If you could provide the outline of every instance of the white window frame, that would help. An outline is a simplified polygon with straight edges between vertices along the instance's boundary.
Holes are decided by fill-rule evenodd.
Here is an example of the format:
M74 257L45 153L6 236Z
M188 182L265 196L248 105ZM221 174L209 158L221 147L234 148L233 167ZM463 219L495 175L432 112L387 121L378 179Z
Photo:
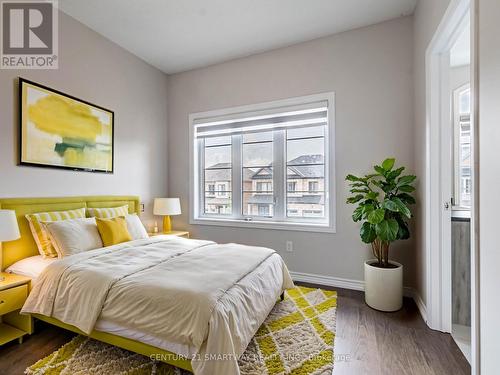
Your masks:
M195 225L206 225L269 229L336 233L336 185L335 162L335 92L330 92L323 93L268 102L197 113L190 113L189 118L189 152L190 176L189 187L190 191L189 214L189 223ZM232 182L233 200L233 217L218 217L200 214L200 201L199 197L204 188L203 183L198 177L198 170L203 164L202 158L198 150L197 141L195 137L195 121L208 118L212 120L245 112L245 116L252 116L252 112L259 112L283 107L303 105L322 101L328 102L328 123L325 136L326 145L324 158L325 170L325 214L328 222L321 222L312 218L289 218L285 221L277 221L272 218L250 217L236 218L238 208L241 206L241 186L237 183L237 179L233 178ZM273 188L276 199L285 199L287 179L281 178L282 184L274 184ZM232 152L234 157L241 157L241 149L233 143ZM279 173L277 166L275 171L273 167L275 181L280 178L277 173L283 174L284 170ZM280 164L279 158L283 159L285 156L275 155L275 161ZM237 168L232 168L233 177L240 172ZM281 159L281 163L287 162ZM286 215L285 212L278 215Z

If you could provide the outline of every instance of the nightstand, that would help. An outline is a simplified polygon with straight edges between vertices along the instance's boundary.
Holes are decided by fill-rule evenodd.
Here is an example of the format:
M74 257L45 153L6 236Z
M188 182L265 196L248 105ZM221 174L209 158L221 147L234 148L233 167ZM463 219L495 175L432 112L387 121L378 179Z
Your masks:
M20 315L19 311L23 306L28 295L29 286L31 279L23 276L6 273L0 273L5 279L0 282L0 346L13 340L18 339L19 343L22 343L23 336L27 334L31 334L33 330L32 318L28 315Z
M168 232L148 233L149 236L152 237L160 235L171 235L181 237L190 238L190 233L187 231L172 231Z

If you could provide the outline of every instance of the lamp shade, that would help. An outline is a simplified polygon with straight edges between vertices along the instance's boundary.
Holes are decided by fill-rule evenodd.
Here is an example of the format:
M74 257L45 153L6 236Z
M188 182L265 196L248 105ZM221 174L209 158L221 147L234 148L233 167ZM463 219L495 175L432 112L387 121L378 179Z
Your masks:
M16 240L16 239L20 238L20 234L16 216L15 211L11 210L0 210L0 242L4 242Z
M180 198L155 198L154 201L153 214L161 216L166 215L177 215L181 214Z

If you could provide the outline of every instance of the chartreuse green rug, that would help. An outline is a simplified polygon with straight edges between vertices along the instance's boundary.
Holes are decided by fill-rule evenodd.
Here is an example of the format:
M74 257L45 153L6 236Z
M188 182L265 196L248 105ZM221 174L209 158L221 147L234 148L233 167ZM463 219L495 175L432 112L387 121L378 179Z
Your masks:
M324 375L332 373L334 356L333 351L335 332L337 293L333 291L300 287L286 291L285 300L278 302L252 340L239 362L242 375ZM81 336L77 336L58 350L26 369L25 373L34 375L73 374L125 374L129 375L160 374L164 375L171 374L183 375L188 373L174 367L128 351Z

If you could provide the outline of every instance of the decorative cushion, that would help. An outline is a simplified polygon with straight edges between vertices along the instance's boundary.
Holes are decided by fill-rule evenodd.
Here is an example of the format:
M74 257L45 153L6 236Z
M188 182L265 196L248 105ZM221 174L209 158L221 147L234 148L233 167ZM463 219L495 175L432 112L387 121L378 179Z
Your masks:
M76 254L82 252L103 247L103 244L97 227L95 218L79 218L81 219L66 220L58 222L49 222L43 224L46 228L53 245L57 252L60 258Z
M127 228L127 223L124 216L120 217L116 217L111 219L105 219L95 218L98 230L100 234L104 246L110 246L124 242L131 241L132 237L129 232Z
M124 216L128 215L129 211L128 209L128 205L124 205L124 206L117 207L103 208L87 208L87 210L88 216L92 217L101 218L112 218L120 216Z
M28 221L35 241L39 251L42 256L52 258L59 256L55 248L54 248L48 235L41 222L52 222L80 218L85 218L85 208L79 208L79 209L63 211L45 212L24 215Z
M132 214L130 215L126 215L125 218L127 223L127 227L130 234L133 240L141 239L145 239L149 238L149 237L145 228L137 214Z

